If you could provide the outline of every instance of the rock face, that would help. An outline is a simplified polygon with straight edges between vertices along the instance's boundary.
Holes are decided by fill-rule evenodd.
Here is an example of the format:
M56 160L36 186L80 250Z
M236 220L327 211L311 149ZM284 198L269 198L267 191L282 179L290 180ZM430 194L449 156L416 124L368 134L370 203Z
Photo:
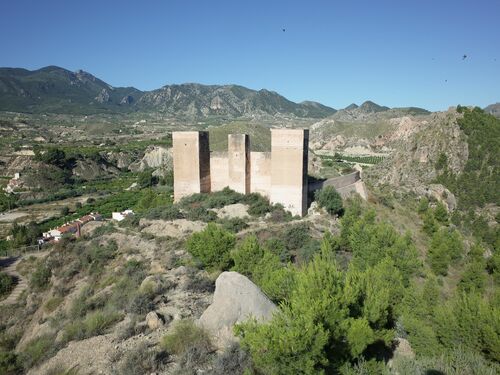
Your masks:
M232 330L234 325L253 317L261 321L266 321L270 319L273 313L277 308L275 304L251 281L246 277L236 272L224 272L217 278L213 302L204 312L199 320L199 324L215 337L216 344L222 347L227 346L231 341L235 340Z
M148 168L161 169L167 170L172 169L173 163L172 151L173 150L158 146L149 146L146 150L144 155L142 159L136 163L130 164L129 169L135 172L139 171L143 171Z

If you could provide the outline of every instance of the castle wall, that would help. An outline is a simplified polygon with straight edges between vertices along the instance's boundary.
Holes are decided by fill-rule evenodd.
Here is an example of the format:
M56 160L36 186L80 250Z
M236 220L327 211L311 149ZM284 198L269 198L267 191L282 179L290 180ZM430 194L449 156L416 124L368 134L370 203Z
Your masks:
M271 150L272 154L271 163L271 202L281 204L294 215L304 216L307 212L307 202L308 180L307 170L308 164L308 144L309 134L308 130L302 129L271 129Z
M172 132L173 146L174 186L174 201L179 201L182 197L196 193L205 192L210 192L210 164L209 141L208 132L200 132L193 131L189 132Z
M250 179L250 192L254 193L258 193L269 198L271 193L271 152L250 152L250 164L251 168Z
M211 192L222 190L224 187L229 186L228 173L228 152L212 152L210 156L210 163L211 185Z
M361 179L359 170L354 172L347 175L332 178L322 181L318 181L314 183L309 185L309 191L313 191L318 190L326 186L333 186L336 190L340 190L339 189L355 183Z
M228 186L233 190L240 193L245 194L250 193L250 153L249 138L247 134L228 134L228 166L227 170L228 180Z

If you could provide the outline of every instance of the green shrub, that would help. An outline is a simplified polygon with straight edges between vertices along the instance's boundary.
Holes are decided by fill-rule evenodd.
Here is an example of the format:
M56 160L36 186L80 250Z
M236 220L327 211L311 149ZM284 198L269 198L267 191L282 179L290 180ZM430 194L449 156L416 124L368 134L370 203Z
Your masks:
M429 202L428 198L424 197L423 197L421 198L420 198L417 209L417 211L419 214L423 214L427 212L429 208Z
M55 343L55 336L48 334L37 337L34 339L27 343L23 351L20 355L20 359L22 364L25 369L29 369L47 359L51 357L56 353L58 348Z
M122 318L122 314L115 311L98 310L87 314L83 320L79 320L73 321L67 324L64 329L63 340L65 342L76 340L80 340L91 337L104 334L111 327Z
M193 221L197 221L210 222L216 221L218 218L217 214L213 211L207 209L203 207L193 207L195 208L186 209L185 214L186 219Z
M294 218L290 212L284 209L283 205L279 204L274 204L271 208L270 214L268 220L273 223L286 222L290 221Z
M171 205L167 206L155 207L151 209L144 213L144 217L148 219L155 220L153 219L172 220L179 219L183 218L183 214L180 211L178 205Z
M484 289L486 284L487 278L485 271L486 263L483 259L479 259L468 263L463 273L458 286L460 290L467 292L471 292L475 291L481 293Z
M248 194L245 198L245 203L249 204L248 214L258 217L262 216L271 211L272 207L268 199L256 193L251 193L253 194Z
M264 250L260 246L256 236L254 235L248 235L241 244L236 247L235 251L232 252L232 256L234 261L234 265L233 269L237 272L249 277L252 278L254 270L258 263L260 262L264 255Z
M439 202L438 202L434 210L434 217L439 223L443 224L447 224L449 219L447 210L443 203Z
M84 323L86 335L88 337L96 336L105 333L107 329L114 325L117 321L121 320L122 316L120 313L112 311L96 311L91 313L85 318Z
M17 355L13 352L9 351L10 352L0 350L0 373L6 375L17 375L22 373L22 367Z
M340 215L343 211L343 206L342 199L340 195L333 186L326 186L321 189L316 191L314 195L315 199L319 206L324 208L326 211L332 215Z
M284 242L280 239L275 237L273 238L269 238L269 239L265 241L264 248L274 254L278 256L280 261L283 263L288 263L291 259L291 255L289 251L285 246Z
M84 249L84 250L79 256L82 267L87 269L88 273L96 275L103 272L105 267L110 260L115 258L118 248L117 244L114 240L110 240L106 245L102 245L97 243L92 243Z
M6 295L7 295L12 291L15 286L15 282L14 278L6 273L2 272L0 272L0 298L1 298Z
M51 313L64 301L64 298L62 297L57 296L47 300L47 301L44 305L44 310L45 312L50 314Z
M228 219L228 218L218 220L218 223L221 224L224 229L233 233L237 233L244 229L246 229L248 226L247 222L244 219L235 217L237 218L232 218Z
M49 285L50 279L52 274L51 270L46 263L40 262L34 272L32 273L30 281L30 285L33 289L38 290L42 290L46 289Z
M433 235L427 256L428 262L435 274L446 275L448 270L448 266L452 261L456 261L462 257L464 249L460 234L455 230L449 230L445 228L442 228Z
M164 336L160 342L160 346L169 353L180 355L184 354L188 350L193 347L202 347L208 349L212 347L208 333L198 326L191 320L182 320L177 322L170 333Z
M263 256L253 269L253 280L269 298L275 302L283 301L288 299L294 286L294 270L290 267L284 267L278 256L268 251L265 251Z
M300 223L291 226L286 229L283 235L283 241L285 245L288 250L294 250L298 249L302 247L306 244L309 239L310 235L310 231L308 223Z
M206 202L206 208L221 208L227 205L238 203L244 200L244 195L236 192L227 187L220 191L214 192L208 195Z
M318 240L314 239L309 239L297 252L297 259L298 263L303 264L309 262L318 251L319 251L320 247L320 243Z
M235 237L232 233L220 228L215 223L209 223L205 230L193 234L187 241L187 248L190 254L200 261L203 266L213 269L225 270L229 268L231 261L230 253L235 244Z

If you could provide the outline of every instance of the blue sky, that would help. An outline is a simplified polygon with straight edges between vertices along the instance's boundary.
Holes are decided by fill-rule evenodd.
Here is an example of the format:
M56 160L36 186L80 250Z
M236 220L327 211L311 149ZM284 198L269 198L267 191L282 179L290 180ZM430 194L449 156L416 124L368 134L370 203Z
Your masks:
M315 100L335 108L342 108L353 102L360 103L369 99L387 106L418 106L440 111L456 104L472 104L482 106L500 101L500 0L452 1L427 0L409 1L310 1L170 0L117 1L111 0L1 0L0 5L0 66L20 67L35 69L48 65L56 65L72 70L83 69L115 86L134 86L143 90L158 88L166 84L189 82L212 84L235 83L255 89L265 88L276 91L294 101Z

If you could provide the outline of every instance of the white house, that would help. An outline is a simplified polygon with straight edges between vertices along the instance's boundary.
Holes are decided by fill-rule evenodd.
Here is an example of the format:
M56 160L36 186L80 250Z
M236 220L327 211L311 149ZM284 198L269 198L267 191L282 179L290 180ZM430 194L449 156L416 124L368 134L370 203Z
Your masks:
M112 215L112 219L117 221L119 222L123 220L127 217L135 214L134 213L132 210L128 209L122 212L113 212Z

